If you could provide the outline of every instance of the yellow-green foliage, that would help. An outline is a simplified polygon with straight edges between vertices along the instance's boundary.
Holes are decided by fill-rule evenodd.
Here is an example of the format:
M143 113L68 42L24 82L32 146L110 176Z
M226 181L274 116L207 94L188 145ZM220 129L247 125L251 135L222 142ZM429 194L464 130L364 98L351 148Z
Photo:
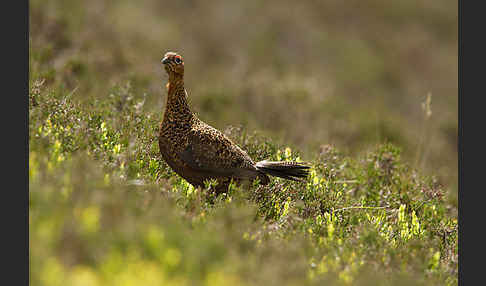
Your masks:
M361 157L350 157L329 146L309 161L312 166L309 177L301 183L274 178L268 186L231 184L227 192L217 197L210 191L216 182L208 181L204 189L196 189L174 173L161 159L156 147L159 115L150 113L138 113L136 97L117 113L110 112L118 105L120 93L95 104L76 103L58 94L41 89L36 97L37 105L29 108L30 265L32 282L36 285L184 285L319 285L323 284L342 285L392 285L457 284L457 218L442 197L443 191L434 178L422 176L401 161L399 148L391 144L382 144ZM257 134L246 134L243 129L230 128L225 131L256 160L301 160L296 148L280 146Z

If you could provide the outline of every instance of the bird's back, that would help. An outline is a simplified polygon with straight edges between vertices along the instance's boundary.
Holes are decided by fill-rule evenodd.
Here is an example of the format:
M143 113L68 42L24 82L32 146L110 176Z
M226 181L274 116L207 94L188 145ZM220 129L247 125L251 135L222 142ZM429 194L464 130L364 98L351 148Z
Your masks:
M159 146L164 159L178 174L197 185L202 185L204 180L212 178L222 177L227 178L232 177L236 179L241 178L252 179L258 175L254 163L244 150L243 150L220 131L205 123L194 116L193 120L188 124L176 123L164 120L161 125L159 140Z

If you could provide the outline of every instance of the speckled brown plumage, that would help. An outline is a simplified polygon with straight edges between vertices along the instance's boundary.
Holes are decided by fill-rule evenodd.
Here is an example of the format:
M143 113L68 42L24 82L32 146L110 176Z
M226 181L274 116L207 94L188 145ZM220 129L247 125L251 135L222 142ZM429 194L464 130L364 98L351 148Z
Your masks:
M212 178L218 180L218 191L224 191L231 178L238 180L253 180L259 177L261 184L267 184L269 180L267 174L293 180L306 177L309 167L297 162L271 162L263 161L254 163L247 153L219 131L198 119L196 115L191 112L187 100L187 93L184 87L184 63L181 56L169 51L161 60L169 76L167 101L163 120L160 125L159 146L162 157L173 170L195 187L203 186L205 180Z

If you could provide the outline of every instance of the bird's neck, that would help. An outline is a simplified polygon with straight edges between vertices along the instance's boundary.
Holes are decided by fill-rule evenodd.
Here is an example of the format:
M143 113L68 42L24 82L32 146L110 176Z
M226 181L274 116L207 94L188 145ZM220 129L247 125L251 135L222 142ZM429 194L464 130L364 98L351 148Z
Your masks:
M189 107L186 90L185 91L183 76L175 73L169 73L169 81L166 86L168 91L167 101L166 108L164 116L164 120L168 120L172 121L177 120L183 120L181 121L189 120L193 117L193 113L191 111Z

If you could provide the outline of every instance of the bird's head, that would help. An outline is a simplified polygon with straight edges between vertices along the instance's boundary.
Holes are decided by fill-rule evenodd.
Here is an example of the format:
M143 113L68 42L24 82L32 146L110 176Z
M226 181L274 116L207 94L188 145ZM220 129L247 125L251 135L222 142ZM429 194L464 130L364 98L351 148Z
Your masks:
M180 75L184 75L184 64L183 60L181 56L174 52L167 52L161 61L162 65L163 64L165 69L169 75L172 73Z

